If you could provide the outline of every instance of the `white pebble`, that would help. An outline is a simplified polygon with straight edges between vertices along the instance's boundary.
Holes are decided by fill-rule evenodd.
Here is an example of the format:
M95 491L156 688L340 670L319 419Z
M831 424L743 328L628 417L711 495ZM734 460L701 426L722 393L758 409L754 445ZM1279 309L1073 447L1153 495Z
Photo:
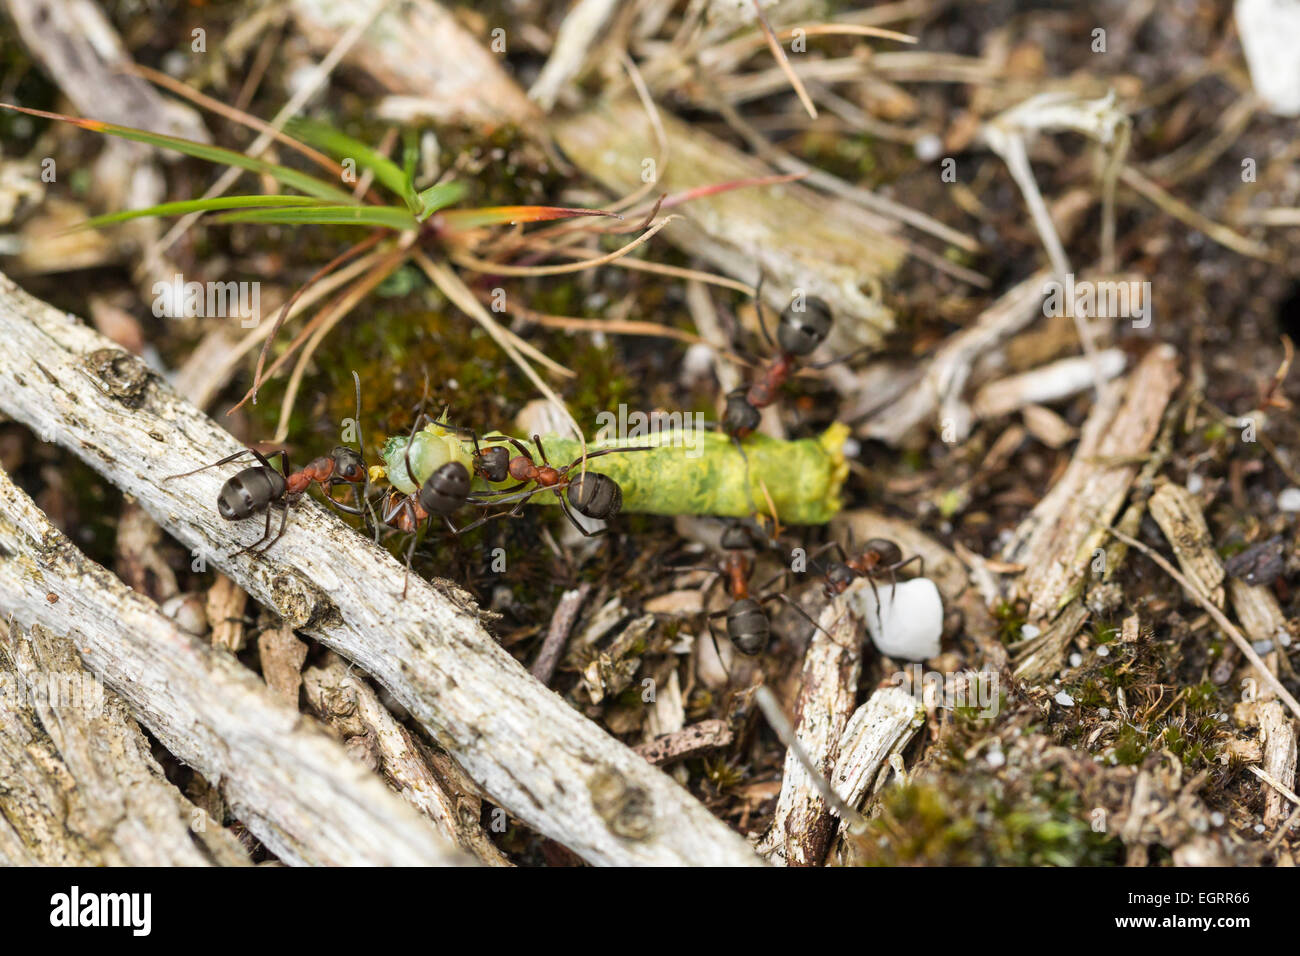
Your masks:
M1261 834L1265 832L1266 827L1262 824L1256 824L1253 828L1257 834Z
M1062 691L1056 694L1054 699L1060 706L1067 707L1073 707L1075 702L1071 695L1064 691Z
M1218 827L1222 826L1225 822L1225 818L1224 814L1218 811L1215 811L1210 814L1210 822L1213 826Z
M1104 719L1108 719L1110 715L1110 709L1107 707L1100 707L1098 710L1098 716Z
M939 158L943 150L943 141L938 135L931 133L919 137L914 146L915 155L922 163L930 163Z
M996 768L1004 765L1006 761L1004 752L1000 749L991 749L986 756L986 760L989 766Z
M1239 0L1235 5L1236 25L1254 89L1267 107L1276 113L1289 116L1300 116L1300 59L1296 55L1296 49L1300 44L1300 5L1291 0Z
M1027 624L1022 627L1021 636L1025 639L1031 639L1040 635L1041 629L1035 625Z
M1204 484L1204 480L1202 476L1196 473L1188 474L1186 485L1186 489L1193 495L1198 494L1203 490Z
M843 599L851 611L864 623L877 649L888 656L911 661L921 661L939 655L943 621L942 599L935 584L927 578L918 578L894 584L868 581L864 579L856 582L845 592Z
M1263 655L1271 652L1274 648L1274 644L1272 640L1260 640L1252 643L1253 648L1258 654Z
M1288 487L1279 494L1277 500L1278 507L1281 511L1291 513L1300 512L1300 488L1294 487Z
M1083 661L1083 656L1079 653L1075 652L1070 655L1069 662L1072 667L1077 667L1081 665Z
M1109 656L1110 652L1109 647L1102 645L1097 648L1097 656L1104 658Z

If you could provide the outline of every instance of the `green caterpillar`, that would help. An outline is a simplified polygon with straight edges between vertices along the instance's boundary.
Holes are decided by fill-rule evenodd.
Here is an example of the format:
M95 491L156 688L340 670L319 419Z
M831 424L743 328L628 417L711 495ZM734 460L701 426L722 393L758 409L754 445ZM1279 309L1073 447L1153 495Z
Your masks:
M710 515L724 517L746 517L774 509L779 520L788 524L823 524L840 509L840 491L849 471L842 447L850 431L843 423L834 423L818 438L787 441L754 434L744 441L744 457L730 437L715 431L671 429L643 437L589 442L587 452L619 447L653 446L653 450L606 455L592 462L589 469L610 475L623 489L623 511L659 515ZM436 469L449 461L459 461L472 471L474 444L461 435L432 423L414 435L389 437L382 450L384 466L372 469L372 478L386 478L398 490L410 494ZM541 438L552 466L560 467L580 457L583 449L577 440L550 434ZM500 434L479 438L480 448L505 443L513 455L519 453ZM513 480L494 485L476 477L475 491L501 489L516 484ZM555 504L554 494L538 493L530 503ZM405 451L409 442L413 477L407 473ZM524 442L540 465L542 459L530 442Z

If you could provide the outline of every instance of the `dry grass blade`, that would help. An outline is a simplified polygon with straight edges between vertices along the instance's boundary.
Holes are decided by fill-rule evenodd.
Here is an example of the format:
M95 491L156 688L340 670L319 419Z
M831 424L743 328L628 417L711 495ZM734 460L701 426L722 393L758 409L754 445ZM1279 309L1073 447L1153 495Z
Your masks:
M819 116L816 107L802 82L794 71L779 40L774 32L762 10L759 0L752 1L759 24L769 47L780 68L787 78L811 120Z
M541 393L561 412L578 440L583 442L585 454L585 435L563 401L536 372L515 347L509 335L481 304L459 276L444 264L432 261L423 251L417 250L414 254L413 259L437 287L459 308L481 325Z
M449 255L452 261L463 267L478 272L515 277L524 277L569 274L586 270L615 262L645 243L672 221L680 217L668 216L653 225L637 238L611 253L589 260L546 266L513 266L482 259L463 251L452 251Z

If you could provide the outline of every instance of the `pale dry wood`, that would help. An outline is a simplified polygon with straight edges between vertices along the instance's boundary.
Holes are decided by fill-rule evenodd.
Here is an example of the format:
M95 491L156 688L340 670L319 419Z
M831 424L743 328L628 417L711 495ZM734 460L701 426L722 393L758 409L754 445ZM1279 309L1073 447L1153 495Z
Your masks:
M559 29L550 56L528 93L529 98L538 103L542 109L549 112L564 89L580 71L597 37L620 4L615 0L580 0L566 15Z
M1288 632L1287 619L1270 587L1262 585L1251 585L1239 578L1228 578L1228 592L1233 608L1245 632L1254 643L1271 642L1276 648L1278 638Z
M936 426L942 430L946 419L955 440L961 440L969 433L972 415L961 397L976 360L1042 315L1041 306L1046 283L1051 279L1050 271L1040 270L1002 295L980 315L972 326L955 334L942 344L929 359L919 380L865 421L856 431L859 436L895 444L932 416L937 416Z
M977 418L994 418L1031 405L1050 404L1092 387L1095 370L1105 382L1121 374L1125 365L1125 355L1120 349L1108 349L1097 354L1095 367L1086 356L1066 358L1019 374L987 383L978 389L972 402L972 409Z
M372 76L385 89L408 98L405 109L445 122L529 125L539 116L536 108L505 70L503 57L487 50L494 37L471 35L447 9L431 0L404 0L383 11L342 60L347 65ZM358 3L351 0L291 0L289 6L299 31L317 51L326 51L369 16L373 3ZM502 38L508 48L514 38L508 29Z
M708 719L657 737L651 741L632 748L652 764L664 765L699 755L708 751L729 746L735 737L724 719Z
M831 781L836 791L849 806L856 808L861 806L889 754L905 747L919 728L918 713L922 709L915 697L899 687L878 688L852 715L838 745L840 755ZM841 833L846 824L841 822Z
M1212 540L1198 501L1185 487L1163 479L1158 482L1148 504L1152 516L1170 543L1183 572L1202 594L1219 608L1223 608L1225 596L1223 584L1225 576L1223 565L1213 547Z
M211 140L196 111L178 101L161 96L149 83L124 69L131 63L125 44L99 5L88 0L8 0L6 7L26 47L41 62L49 76L56 81L82 116L204 142ZM148 147L138 147L146 155Z
M245 647L246 640L244 614L247 603L247 594L237 585L224 575L218 573L207 594L206 613L211 630L210 642L215 647L237 653Z
M891 233L894 225L866 211L822 197L798 183L739 189L693 199L674 210L684 217L664 232L663 237L729 275L756 284L761 270L766 277L765 298L775 309L785 308L795 288L824 299L831 307L844 336L831 347L878 344L893 327L893 314L881 300L880 283L894 273L904 257L903 245ZM643 185L642 175L660 152L649 117L635 98L598 103L580 114L553 122L550 130L569 158L581 169L616 195L627 195ZM660 110L670 161L656 169L658 190L673 195L695 189L772 175L766 164Z
M828 779L838 763L840 742L853 712L861 668L865 626L849 611L841 595L830 602L820 615L805 654L794 721L795 737L818 772ZM817 866L823 863L835 826L832 810L792 746L785 757L782 785L772 823L755 846L773 863L791 866ZM853 583L845 594L870 585L862 580Z
M1297 741L1295 727L1278 701L1262 701L1256 712L1263 745L1263 770L1287 790L1293 790L1295 783L1297 752ZM1265 795L1264 825L1270 829L1283 818L1287 805L1283 795L1271 787Z
M1113 414L1109 414L1115 391L1112 383L1102 387L1102 396L1084 428L1084 437L1065 474L1022 524L1015 539L1004 552L1005 560L1025 565L1027 571L1015 581L1017 593L1029 602L1028 621L1041 625L1054 619L1061 609L1081 592L1095 551L1105 545L1106 528L1119 512L1140 464L1156 438L1164 412L1181 378L1177 368L1177 354L1171 346L1161 344L1150 351L1124 382L1122 398Z
M359 756L357 742L376 756L376 767L400 796L431 820L444 837L489 866L512 866L479 825L481 801L475 796L443 782L420 741L385 708L374 690L338 656L330 653L330 659L321 666L309 668L303 676L305 696L314 711L349 745L349 750Z
M414 576L406 600L401 599L406 571L400 563L309 500L295 507L286 533L266 557L235 553L262 533L259 522L226 523L213 507L219 488L232 471L214 469L170 482L163 478L207 464L241 449L234 439L129 356L73 318L41 303L0 277L0 410L75 452L138 502L166 529L285 621L363 667L406 708L492 799L519 819L594 863L747 865L759 862L746 843L676 784L536 682L482 627L474 608L458 605Z
M307 645L296 637L292 627L282 625L264 630L258 637L257 644L263 678L270 689L289 706L297 709L302 680L301 670L308 652Z
M0 474L0 613L13 616L21 627L43 626L55 633L69 635L86 667L123 699L136 719L174 755L220 785L234 813L280 860L304 864L454 864L462 860L422 819L386 789L380 780L356 767L335 741L302 720L296 708L285 707L241 663L181 631L150 602L81 554L4 474ZM61 368L48 346L41 358ZM10 374L4 390L16 389ZM7 316L0 329L13 327Z
M27 629L0 621L0 805L0 862L10 865L157 866L248 865L247 853L233 835L184 798L167 779L123 700L86 671L69 638L59 637L37 625Z

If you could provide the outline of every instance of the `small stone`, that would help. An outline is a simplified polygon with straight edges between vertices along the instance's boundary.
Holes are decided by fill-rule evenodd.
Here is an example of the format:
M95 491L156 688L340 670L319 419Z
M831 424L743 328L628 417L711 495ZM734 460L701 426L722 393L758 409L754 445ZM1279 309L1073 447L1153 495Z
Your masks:
M1041 635L1041 629L1035 625L1027 624L1022 627L1021 634L1023 639L1031 639Z
M1279 494L1277 500L1278 507L1281 511L1291 513L1300 512L1300 488L1294 487L1288 487Z
M1225 815L1221 812L1215 811L1210 814L1210 822L1213 826L1218 827L1222 826L1225 821Z
M1097 648L1097 656L1104 658L1109 656L1110 652L1108 646L1102 645Z
M864 623L876 647L882 654L910 661L921 661L939 655L944 616L942 599L935 584L927 578L918 578L893 584L876 582L864 579L856 582L845 592L843 599L852 612Z
M1080 653L1077 652L1070 654L1069 661L1071 667L1077 667L1081 665L1083 661L1083 657Z
M919 137L914 146L915 155L922 163L930 163L939 158L943 150L943 141L938 135L931 133Z
M996 768L1004 765L1006 761L1004 752L1000 749L991 749L986 756L986 760L989 766Z
M1061 691L1055 695L1054 699L1061 707L1073 707L1075 702L1072 696L1065 691Z
M1196 473L1188 474L1186 483L1186 487L1189 492L1194 495L1198 494L1204 489L1204 480L1202 476Z
M1109 707L1100 707L1098 710L1098 716L1104 719L1108 719L1111 713Z

